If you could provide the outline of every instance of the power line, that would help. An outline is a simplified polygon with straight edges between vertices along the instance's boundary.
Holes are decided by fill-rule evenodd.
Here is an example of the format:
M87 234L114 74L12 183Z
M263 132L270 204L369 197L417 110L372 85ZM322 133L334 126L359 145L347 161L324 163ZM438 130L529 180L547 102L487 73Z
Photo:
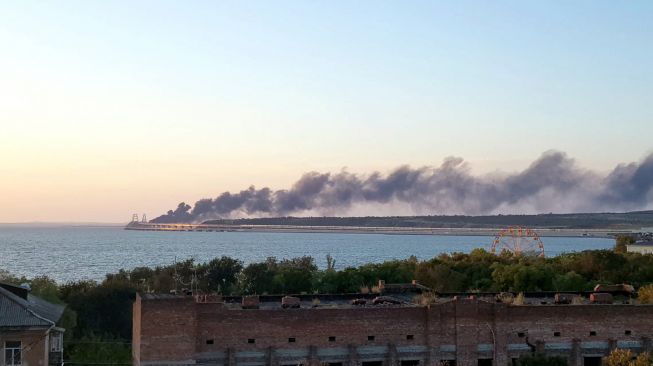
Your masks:
M77 362L68 360L64 360L64 364L67 365L75 364L84 365L132 365L132 363L107 363L87 362L83 362L79 361Z

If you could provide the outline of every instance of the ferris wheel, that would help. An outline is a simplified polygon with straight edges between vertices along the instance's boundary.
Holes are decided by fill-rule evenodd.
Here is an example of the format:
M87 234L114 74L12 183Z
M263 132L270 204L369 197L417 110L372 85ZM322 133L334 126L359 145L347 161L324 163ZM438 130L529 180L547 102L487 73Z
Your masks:
M492 244L491 251L494 254L499 254L504 251L506 251L518 256L544 257L544 246L538 234L534 231L528 228L519 226L515 227L509 227L502 230L497 234Z

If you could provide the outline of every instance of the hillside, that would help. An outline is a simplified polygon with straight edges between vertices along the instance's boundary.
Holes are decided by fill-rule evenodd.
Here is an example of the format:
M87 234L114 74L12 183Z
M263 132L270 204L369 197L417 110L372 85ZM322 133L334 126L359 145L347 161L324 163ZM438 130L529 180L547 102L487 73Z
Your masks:
M386 227L440 227L463 228L492 228L515 225L537 228L603 228L638 229L642 227L653 227L653 211L639 211L623 213L587 213L565 214L512 215L465 216L461 215L449 216L400 216L378 217L373 216L365 217L282 217L210 220L203 223L209 224L262 225L330 226Z

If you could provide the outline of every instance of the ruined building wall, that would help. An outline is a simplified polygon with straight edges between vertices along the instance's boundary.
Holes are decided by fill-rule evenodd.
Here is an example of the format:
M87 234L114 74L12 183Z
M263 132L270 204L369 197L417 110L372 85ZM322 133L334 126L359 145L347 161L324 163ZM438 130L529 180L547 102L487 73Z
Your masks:
M134 356L141 356L134 360L135 365L146 364L148 362L157 364L172 361L183 364L190 364L194 363L197 326L195 304L192 298L185 298L161 299L144 301L138 296L134 305L133 326L134 331L132 344Z
M509 365L511 358L534 351L570 358L570 366L582 365L585 357L598 357L606 354L614 347L631 348L637 352L649 349L653 332L653 306L619 305L539 305L511 306L469 299L452 301L425 307L330 307L291 309L229 309L220 304L195 303L192 297L143 300L139 296L134 308L134 356L141 365L194 364L229 366L248 366L265 365L278 366L303 364L313 366L329 363L345 366L374 366L363 362L380 361L382 366L411 365L435 366L442 360L455 360L456 365L478 365L480 360L497 365Z

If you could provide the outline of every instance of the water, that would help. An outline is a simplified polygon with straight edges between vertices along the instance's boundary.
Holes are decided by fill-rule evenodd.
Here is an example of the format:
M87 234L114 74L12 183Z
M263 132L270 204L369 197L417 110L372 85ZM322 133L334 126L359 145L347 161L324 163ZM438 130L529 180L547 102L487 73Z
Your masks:
M151 232L127 231L117 227L34 227L0 226L0 269L8 270L11 274L28 276L46 275L60 282L83 279L102 280L105 274L141 266L152 266L170 264L177 260L192 258L200 262L224 255L240 259L246 263L262 260L270 256L289 258L307 255L314 257L319 267L323 268L326 264L325 256L330 253L336 260L336 267L340 268L393 259L403 259L413 255L420 259L429 259L443 252L467 252L479 247L489 249L493 237L473 236L387 235L379 234L209 232ZM611 248L614 244L613 239L593 238L560 238L548 237L543 239L547 256L574 251Z

